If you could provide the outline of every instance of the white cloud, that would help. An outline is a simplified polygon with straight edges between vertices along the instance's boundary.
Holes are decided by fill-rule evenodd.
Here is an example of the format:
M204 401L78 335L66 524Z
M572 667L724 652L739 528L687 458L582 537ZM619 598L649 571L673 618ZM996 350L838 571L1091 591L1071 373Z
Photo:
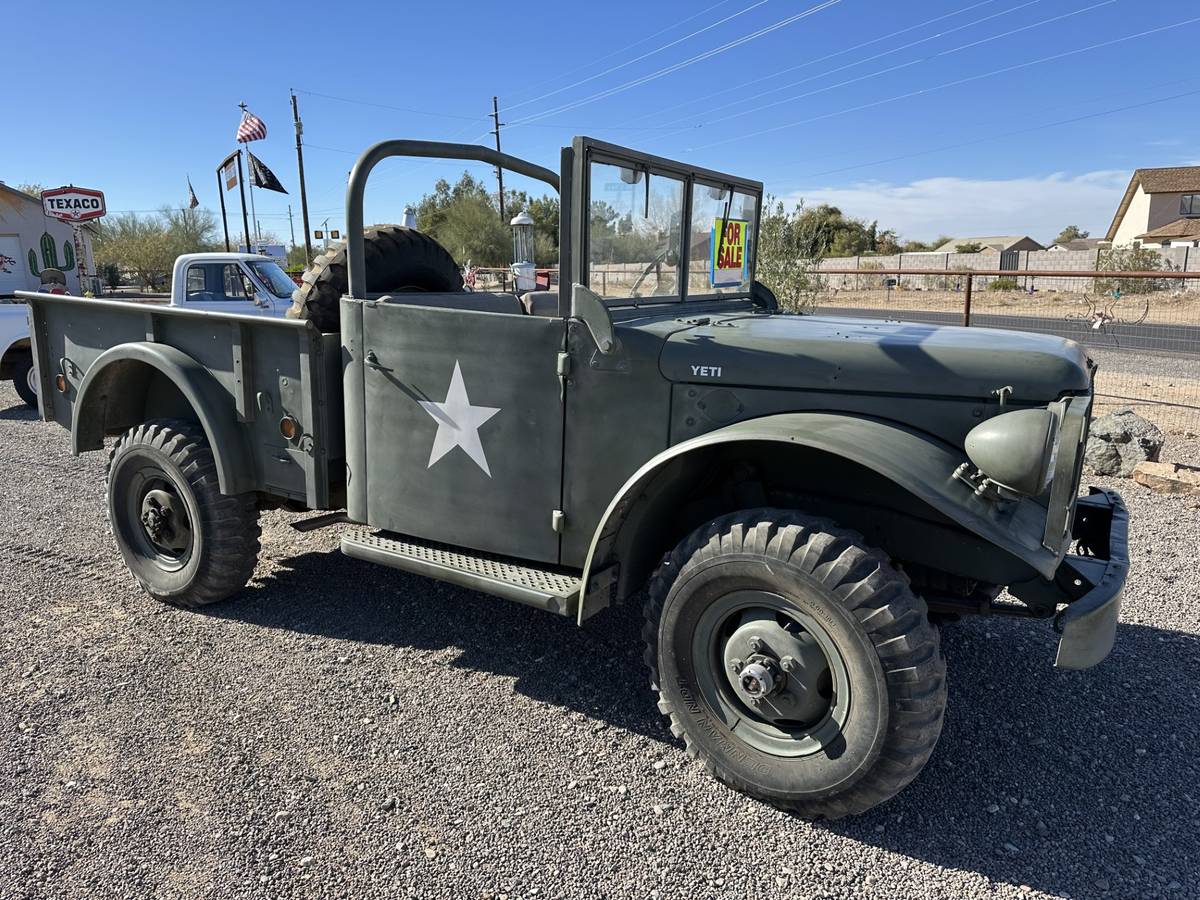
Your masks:
M880 228L894 228L905 238L928 239L944 234L955 236L1011 234L1026 234L1046 242L1066 225L1075 224L1098 236L1108 228L1131 174L1125 170L1102 170L1071 176L1059 172L1048 176L992 180L951 177L928 178L901 185L882 182L861 182L845 186L798 189L780 198L789 206L803 199L806 205L826 203L839 207L846 215L879 222Z

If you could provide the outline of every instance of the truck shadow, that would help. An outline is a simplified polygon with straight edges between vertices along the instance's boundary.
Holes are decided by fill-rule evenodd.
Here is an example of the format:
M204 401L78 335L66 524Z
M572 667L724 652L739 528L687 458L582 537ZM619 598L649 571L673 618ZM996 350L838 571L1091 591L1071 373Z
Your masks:
M7 408L0 409L0 420L18 420L35 421L39 418L37 409L31 409L25 405L23 401L19 401L18 403Z
M1121 626L1113 656L1087 673L1053 670L1055 635L1041 623L993 619L968 621L944 629L943 645L949 668L949 705L941 740L924 773L897 797L863 817L812 826L906 857L982 874L991 880L1074 896L1170 896L1200 879L1200 798L1195 748L1200 742L1200 637L1131 623ZM448 665L512 677L514 689L534 699L572 709L604 724L678 746L656 711L641 656L640 609L603 611L580 630L569 620L413 575L361 564L335 553L313 552L282 561L284 567L209 613L272 628L398 647L457 652ZM802 854L807 824L792 820L798 852Z

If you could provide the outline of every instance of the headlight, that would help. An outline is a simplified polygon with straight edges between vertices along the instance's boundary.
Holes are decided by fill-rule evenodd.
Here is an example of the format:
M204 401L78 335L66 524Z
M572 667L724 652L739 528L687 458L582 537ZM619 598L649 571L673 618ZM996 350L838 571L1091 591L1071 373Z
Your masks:
M982 473L998 485L1011 491L1028 496L1040 495L1051 479L1057 454L1058 420L1050 409L1025 409L998 415L973 428L965 439L966 454Z

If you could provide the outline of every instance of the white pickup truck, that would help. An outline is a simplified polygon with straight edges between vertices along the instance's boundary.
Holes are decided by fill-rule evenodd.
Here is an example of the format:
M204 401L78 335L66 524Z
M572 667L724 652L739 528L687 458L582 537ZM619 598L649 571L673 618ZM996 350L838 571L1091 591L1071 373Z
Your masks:
M27 405L33 408L37 406L36 384L37 378L33 368L27 306L20 302L11 303L0 301L0 380L11 379L18 394Z
M175 261L169 305L184 308L282 317L290 307L292 293L296 285L271 257L256 254L215 252L180 255ZM19 395L30 408L37 408L37 378L32 366L27 310L24 303L0 303L0 380L11 379Z

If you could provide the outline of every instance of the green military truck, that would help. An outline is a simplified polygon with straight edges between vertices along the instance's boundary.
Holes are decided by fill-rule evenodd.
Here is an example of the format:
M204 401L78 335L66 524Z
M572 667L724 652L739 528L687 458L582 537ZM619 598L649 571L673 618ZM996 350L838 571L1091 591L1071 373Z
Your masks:
M761 184L585 138L575 138L555 171L481 147L403 140L380 142L359 158L347 188L347 245L320 256L296 292L291 319L268 318L29 294L41 414L69 429L73 451L100 450L109 436L108 509L115 542L136 579L153 598L189 608L235 596L255 570L261 508L325 511L307 524L349 520L340 545L348 556L437 578L583 621L612 604L644 603L646 658L659 707L690 752L728 785L805 816L837 817L867 810L898 792L926 764L941 729L947 691L936 619L987 613L1044 620L1060 633L1056 665L1077 670L1098 663L1112 648L1127 565L1127 514L1118 494L1079 488L1095 367L1073 341L1005 331L787 314L754 276ZM450 254L418 231L390 226L363 228L363 195L370 170L391 155L479 160L547 183L561 196L560 289L518 295L466 290Z

